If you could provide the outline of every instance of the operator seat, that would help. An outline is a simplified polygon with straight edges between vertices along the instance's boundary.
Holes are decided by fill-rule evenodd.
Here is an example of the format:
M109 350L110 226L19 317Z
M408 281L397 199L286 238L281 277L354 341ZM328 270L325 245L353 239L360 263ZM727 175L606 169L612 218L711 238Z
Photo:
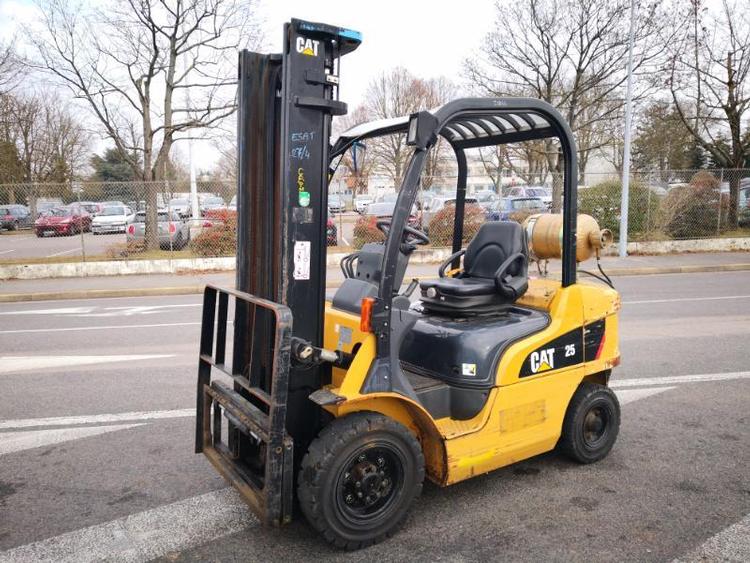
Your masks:
M528 287L528 250L523 230L520 224L515 222L497 221L483 224L466 249L453 255L441 265L439 279L422 281L420 285L422 302L425 311L454 316L479 314L494 311L500 306L512 304L524 294ZM445 277L445 269L450 263L464 254L463 271L455 277Z

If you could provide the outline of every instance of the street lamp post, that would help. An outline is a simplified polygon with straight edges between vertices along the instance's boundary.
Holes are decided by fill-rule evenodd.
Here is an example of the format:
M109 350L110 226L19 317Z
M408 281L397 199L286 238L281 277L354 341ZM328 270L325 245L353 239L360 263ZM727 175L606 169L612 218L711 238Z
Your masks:
M630 13L630 28L627 73L626 104L623 158L622 183L619 252L619 257L627 257L629 200L629 183L631 152L632 101L632 81L633 53L637 15L637 0L631 0Z

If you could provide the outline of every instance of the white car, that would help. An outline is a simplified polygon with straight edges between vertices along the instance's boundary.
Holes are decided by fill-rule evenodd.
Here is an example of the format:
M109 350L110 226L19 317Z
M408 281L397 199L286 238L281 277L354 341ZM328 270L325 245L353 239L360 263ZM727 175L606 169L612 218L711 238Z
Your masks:
M135 216L134 212L129 207L120 205L118 206L105 206L100 213L93 217L91 224L91 230L94 235L112 233L125 233L127 224L133 221Z
M540 199L543 203L549 207L552 203L552 194L551 189L539 186L517 186L509 189L505 195L509 197L536 198Z
M181 217L185 218L191 215L191 205L189 200L184 198L174 198L169 201L168 207L173 213L177 213Z
M367 208L370 204L374 202L374 200L371 196L367 195L358 195L355 200L355 209L357 213L363 214L366 212Z

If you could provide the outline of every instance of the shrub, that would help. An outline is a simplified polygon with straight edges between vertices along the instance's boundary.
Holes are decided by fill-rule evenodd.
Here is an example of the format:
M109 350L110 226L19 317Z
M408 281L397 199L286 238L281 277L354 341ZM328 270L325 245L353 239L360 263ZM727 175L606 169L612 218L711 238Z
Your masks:
M113 260L122 259L127 259L130 255L139 253L145 251L145 241L142 240L138 241L131 241L133 240L123 243L116 243L106 248L105 254L108 258Z
M721 202L719 180L710 173L705 171L701 171L695 174L687 186L673 188L664 199L663 203L664 221L664 230L670 237L682 239L711 236L716 234L719 209Z
M359 250L364 244L372 242L380 242L385 240L385 237L381 231L376 227L377 217L373 216L361 216L355 224L353 232L353 246Z
M602 228L610 229L615 237L619 239L622 185L620 180L608 180L578 191L578 212L593 216ZM628 229L630 237L636 238L640 234L645 234L652 230L660 221L660 199L649 187L638 181L632 181L629 186Z
M452 243L455 218L455 206L451 205L447 205L433 216L429 224L429 234L432 244L436 246L450 246ZM466 244L475 236L486 219L484 210L478 205L468 204L465 206L462 243Z
M237 216L235 211L227 210L217 210L212 213L210 218L211 226L205 227L203 231L193 238L190 243L190 248L195 254L205 257L230 256L236 254L237 234Z

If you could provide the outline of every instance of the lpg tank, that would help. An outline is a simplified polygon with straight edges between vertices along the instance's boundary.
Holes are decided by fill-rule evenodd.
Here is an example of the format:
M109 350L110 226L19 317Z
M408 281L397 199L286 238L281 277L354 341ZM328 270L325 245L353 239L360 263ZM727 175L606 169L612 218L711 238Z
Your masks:
M533 259L542 260L553 258L560 258L562 254L563 226L563 214L536 214L530 216L524 221L523 226L528 242L530 255ZM613 236L610 230L600 228L596 220L589 215L579 214L577 218L577 230L576 234L577 242L576 261L581 262L595 255L602 249L610 245L613 241Z

